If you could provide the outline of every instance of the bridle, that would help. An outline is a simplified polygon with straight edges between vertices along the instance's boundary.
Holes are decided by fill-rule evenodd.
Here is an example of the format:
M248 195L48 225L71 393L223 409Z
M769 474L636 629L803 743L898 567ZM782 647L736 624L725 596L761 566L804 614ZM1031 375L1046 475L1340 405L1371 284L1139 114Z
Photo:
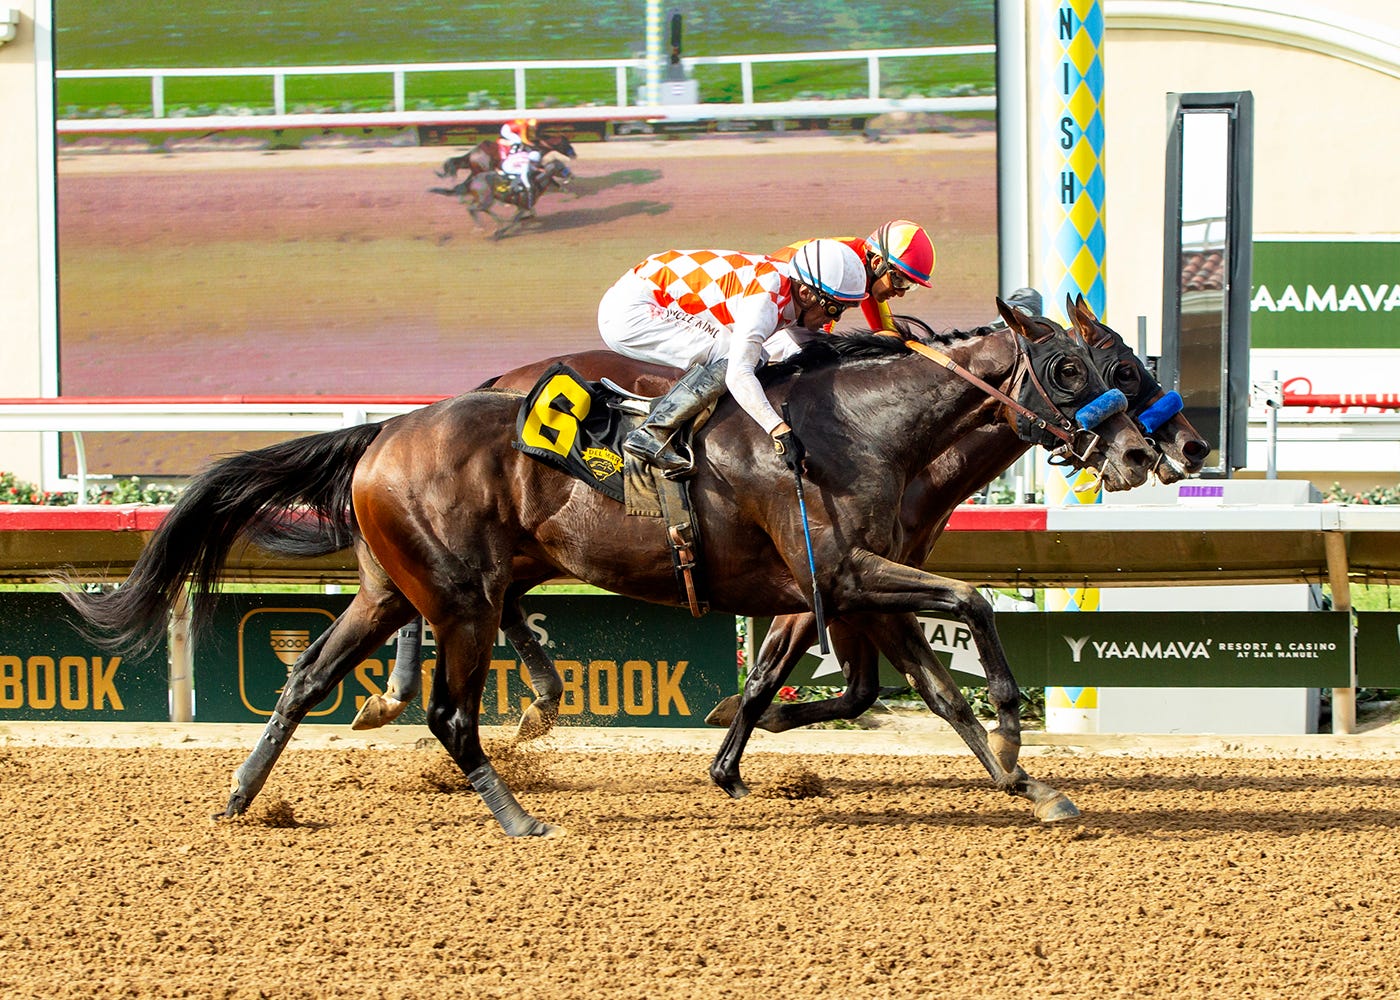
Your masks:
M917 340L907 339L904 344L911 350L933 361L999 401L1041 434L1053 436L1062 443L1052 450L1051 462L1059 458L1066 464L1087 465L1089 457L1100 443L1101 437L1092 430L1110 416L1127 410L1127 399L1119 389L1109 389L1078 409L1072 419L1064 415L1052 399L1039 378L1019 335L1013 334L1017 355L1015 383L1019 385L1026 378L1054 416L1049 419L972 373L946 354Z

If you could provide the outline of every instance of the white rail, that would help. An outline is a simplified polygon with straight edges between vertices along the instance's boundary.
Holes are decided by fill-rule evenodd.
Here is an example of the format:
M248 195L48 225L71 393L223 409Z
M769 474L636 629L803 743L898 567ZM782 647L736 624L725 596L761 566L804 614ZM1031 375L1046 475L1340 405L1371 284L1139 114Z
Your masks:
M309 434L388 419L435 401L437 396L256 397L231 396L227 397L171 397L42 399L38 398L0 400L0 432L72 432L76 456L76 487L80 496L87 496L88 475L83 432L296 432Z
M366 113L298 115L287 112L286 85L288 77L386 75L392 86L392 112L369 113L407 115L406 82L409 75L474 72L511 73L513 80L513 106L474 112L441 112L451 117L431 119L435 123L499 120L503 114L529 110L528 72L563 70L612 71L615 83L615 105L607 108L596 107L532 109L530 114L544 118L576 117L580 110L597 119L604 110L614 117L751 117L782 113L764 109L797 106L799 111L786 114L813 113L814 106L821 106L820 114L871 114L894 110L993 110L994 96L942 98L919 97L900 100L881 97L881 63L896 59L995 55L996 46L988 44L796 53L783 53L683 58L681 64L687 75L697 66L730 65L739 67L742 96L740 103L689 105L643 105L629 97L628 72L645 73L646 59L465 62L274 67L186 67L68 70L55 71L57 80L149 78L152 114L142 121L177 122L192 120L167 117L164 81L176 78L266 77L269 81L272 114L217 116L245 119L244 126L262 127L271 115L280 119L327 118L342 122L352 117L358 125ZM753 72L754 65L805 62L865 62L867 97L841 101L755 102ZM57 124L60 132L115 131L117 123L136 119L63 119ZM826 111L833 103L860 109L852 111ZM421 122L424 113L436 116L439 112L415 112L412 123Z

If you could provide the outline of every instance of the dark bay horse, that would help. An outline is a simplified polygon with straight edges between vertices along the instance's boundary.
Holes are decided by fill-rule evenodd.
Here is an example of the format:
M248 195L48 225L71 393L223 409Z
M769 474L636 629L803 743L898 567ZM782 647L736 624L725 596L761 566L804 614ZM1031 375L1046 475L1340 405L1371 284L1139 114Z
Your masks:
M802 656L817 642L816 616L806 613L775 618L760 649L741 695L728 696L707 716L707 722L729 728L710 770L712 780L736 798L748 793L738 769L743 751L755 727L775 733L835 719L856 719L872 706L878 694L878 631L883 623L853 616L830 623L831 642L848 680L840 697L812 702L773 704L774 697ZM1066 312L1107 384L1125 393L1131 414L1158 449L1155 477L1167 484L1201 471L1210 447L1180 411L1180 397L1167 393L1118 333L1100 322L1081 296L1066 302ZM991 482L1024 454L1029 445L1003 424L975 429L940 455L918 477L904 496L899 517L906 530L906 562L925 566L958 503ZM1005 733L1020 696L1012 678L993 675L998 663L987 664L988 695L999 715L997 734Z
M359 562L360 586L346 611L297 659L260 742L236 773L225 815L241 814L260 789L295 726L344 676L417 612L435 628L439 653L428 713L429 725L509 835L547 835L555 830L522 809L483 753L478 734L480 701L496 631L520 625L519 598L539 583L566 574L622 595L675 604L672 561L661 523L627 517L623 506L512 448L521 395L479 390L383 422L305 437L223 459L194 479L146 546L126 583L112 592L65 594L94 632L115 648L137 647L158 637L191 578L196 633L209 622L208 598L228 553L248 532L308 510L339 526L353 508L349 534ZM900 500L921 469L973 427L1003 421L1031 440L1057 447L1068 436L1080 461L1100 469L1109 488L1129 488L1147 480L1154 462L1150 446L1126 415L1102 404L1109 394L1083 346L1044 318L1027 318L998 302L1007 328L946 346L945 364L931 362L895 337L824 337L771 379L766 389L775 404L790 404L793 427L810 443L808 505L820 593L832 616L877 614L895 624L880 646L905 667L914 686L952 722L999 788L1031 801L1042 820L1078 814L1062 794L1028 776L1002 744L996 750L907 612L930 609L971 622L984 661L993 660L1009 675L987 603L972 587L901 564ZM792 478L758 426L727 398L697 437L702 454L692 494L705 538L704 568L714 609L743 615L801 613L809 604L807 557ZM1007 399L997 402L953 371L957 365ZM1096 414L1094 433L1076 423L1076 414Z
M437 176L455 180L461 171L466 170L469 176L499 169L501 164L500 143L493 138L480 142L469 151L447 158L437 172ZM559 133L540 133L534 146L544 155L553 152L572 160L578 156L568 137Z

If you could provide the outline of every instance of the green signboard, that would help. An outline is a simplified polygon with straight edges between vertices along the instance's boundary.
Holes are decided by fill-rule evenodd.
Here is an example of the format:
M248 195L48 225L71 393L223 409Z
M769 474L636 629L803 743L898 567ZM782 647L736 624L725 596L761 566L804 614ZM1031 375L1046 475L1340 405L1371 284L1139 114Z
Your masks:
M1385 688L1400 688L1400 612L1357 612L1356 652L1357 682L1358 687Z
M1253 248L1250 338L1253 348L1400 348L1395 325L1400 316L1400 241L1301 240L1297 241L1255 241Z
M687 611L608 596L535 595L522 602L529 625L555 662L565 684L559 724L587 726L699 727L717 700L737 690L736 641L733 617L716 614L695 620ZM251 594L224 596L217 611L214 633L195 649L196 721L225 722L266 721L297 657L349 603L349 596ZM532 697L527 670L503 635L498 632L483 697L482 722L487 725L514 725ZM315 723L349 724L367 697L382 691L395 661L395 638L355 669L306 720ZM428 629L423 642L424 700L400 716L401 723L421 724L436 662L435 636Z
M1023 687L1063 684L1107 686L1226 687L1347 687L1350 675L1349 617L1345 612L1095 612L1089 613L1027 612L997 614L996 627L1016 679ZM930 643L961 685L978 687L986 678L966 624L945 617L920 616ZM809 651L794 673L789 683L841 686L845 683L833 653L824 658ZM882 684L904 686L907 682L882 659Z
M141 722L169 720L168 648L163 639L151 654L138 660L111 654L80 637L72 623L76 618L58 593L14 592L0 595L5 625L0 637L0 720Z

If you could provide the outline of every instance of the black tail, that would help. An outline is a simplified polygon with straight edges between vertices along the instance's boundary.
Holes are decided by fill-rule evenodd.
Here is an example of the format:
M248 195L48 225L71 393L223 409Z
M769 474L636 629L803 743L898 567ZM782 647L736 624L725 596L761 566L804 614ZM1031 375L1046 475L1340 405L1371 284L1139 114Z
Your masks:
M343 549L353 528L350 512L352 476L357 463L383 426L376 423L300 438L222 459L194 478L144 548L127 580L114 591L104 593L66 592L64 597L87 623L82 634L102 646L129 653L148 651L165 632L170 614L188 578L192 586L192 633L197 635L208 626L213 603L205 598L216 590L222 566L234 545L240 540L276 538L279 525L305 524L308 518L320 519L327 543Z

